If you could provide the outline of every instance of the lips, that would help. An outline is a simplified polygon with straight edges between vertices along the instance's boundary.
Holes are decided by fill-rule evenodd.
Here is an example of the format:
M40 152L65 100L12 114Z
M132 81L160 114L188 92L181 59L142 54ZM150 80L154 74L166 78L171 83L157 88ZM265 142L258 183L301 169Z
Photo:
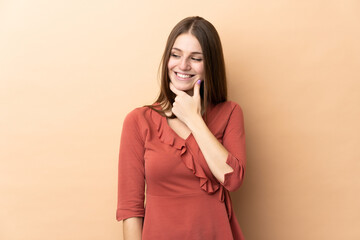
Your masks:
M185 80L188 79L192 78L192 77L196 75L182 73L176 72L175 73L177 77Z

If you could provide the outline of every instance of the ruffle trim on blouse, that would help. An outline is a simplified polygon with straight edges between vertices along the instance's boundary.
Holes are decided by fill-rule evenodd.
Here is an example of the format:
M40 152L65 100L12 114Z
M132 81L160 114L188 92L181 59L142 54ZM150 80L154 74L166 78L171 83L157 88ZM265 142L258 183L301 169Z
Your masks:
M198 177L200 182L200 188L207 192L208 194L212 194L219 190L220 184L212 182L206 175L206 174L200 164L194 161L193 154L192 154L190 149L188 149L185 144L181 150L181 158L186 167L192 171L194 175ZM190 135L189 137L190 139L194 136Z
M169 134L165 134L164 131L166 129L166 125L164 124L163 119L166 121L166 118L163 117L158 113L152 110L151 113L151 117L156 126L158 136L161 141L162 142L169 145L174 147L180 150L186 145L179 140L182 140L174 137Z
M219 201L225 202L226 207L229 219L231 219L232 211L232 207L230 195L228 191L219 182L211 181L207 176L203 168L199 162L195 161L190 149L186 146L188 141L196 141L191 133L186 140L183 139L176 135L176 133L170 127L167 123L167 119L155 111L151 110L151 116L152 120L156 126L158 136L161 141L162 142L178 149L180 152L181 159L185 166L192 171L194 175L198 177L199 179L200 188L209 194L213 194L219 191Z

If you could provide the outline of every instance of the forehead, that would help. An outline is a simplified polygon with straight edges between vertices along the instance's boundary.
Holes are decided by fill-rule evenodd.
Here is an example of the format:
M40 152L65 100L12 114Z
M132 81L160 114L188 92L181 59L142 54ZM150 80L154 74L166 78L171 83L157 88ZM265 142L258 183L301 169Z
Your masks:
M195 36L189 33L185 33L180 35L179 35L176 39L174 43L173 48L176 48L184 52L190 52L188 53L195 52L202 52L202 49L199 42Z

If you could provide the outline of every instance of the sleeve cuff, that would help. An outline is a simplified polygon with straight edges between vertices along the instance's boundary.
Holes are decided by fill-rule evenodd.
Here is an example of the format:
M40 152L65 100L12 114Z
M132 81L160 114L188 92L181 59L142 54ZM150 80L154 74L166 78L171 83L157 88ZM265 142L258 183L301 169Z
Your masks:
M142 217L142 219L145 215L145 210L139 210L135 211L127 210L117 209L116 214L116 220L119 221L129 218L134 217Z
M234 191L238 189L241 185L243 181L244 175L244 168L240 163L238 159L229 152L226 162L233 170L234 171L225 174L224 177L224 182L221 184L229 191Z

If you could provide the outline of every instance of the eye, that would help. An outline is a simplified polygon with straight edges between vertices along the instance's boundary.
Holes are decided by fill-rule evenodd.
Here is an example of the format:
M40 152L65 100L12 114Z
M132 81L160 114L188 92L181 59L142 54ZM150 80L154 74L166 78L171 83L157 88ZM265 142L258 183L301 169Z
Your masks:
M171 55L169 56L177 58L180 57L180 56L175 53L171 53Z
M191 59L195 61L201 62L202 60L203 59L199 58L192 57Z

